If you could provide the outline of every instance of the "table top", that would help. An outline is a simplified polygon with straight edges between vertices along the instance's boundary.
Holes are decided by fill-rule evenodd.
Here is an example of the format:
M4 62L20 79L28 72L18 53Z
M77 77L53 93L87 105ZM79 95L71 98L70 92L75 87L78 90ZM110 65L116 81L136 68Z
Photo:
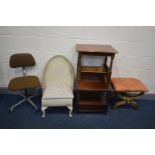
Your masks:
M92 52L93 54L93 52L104 53L114 54L118 53L117 50L110 45L104 45L90 44L77 44L76 47L77 52L88 52L88 53Z

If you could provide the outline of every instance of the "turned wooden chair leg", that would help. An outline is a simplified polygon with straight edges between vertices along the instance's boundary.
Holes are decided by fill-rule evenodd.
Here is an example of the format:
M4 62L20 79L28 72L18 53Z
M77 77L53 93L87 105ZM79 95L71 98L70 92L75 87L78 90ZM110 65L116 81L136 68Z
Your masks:
M72 117L72 113L73 107L71 106L66 107L69 109L69 117Z
M43 119L46 115L46 112L44 111L48 108L47 107L43 107L41 108L42 114Z

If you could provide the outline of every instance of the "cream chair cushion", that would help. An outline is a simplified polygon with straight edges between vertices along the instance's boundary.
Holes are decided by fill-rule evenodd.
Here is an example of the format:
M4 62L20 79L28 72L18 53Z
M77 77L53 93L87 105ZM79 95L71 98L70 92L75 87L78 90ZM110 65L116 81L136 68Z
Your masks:
M73 97L73 89L72 91L71 87L63 85L64 86L60 85L53 85L48 87L44 90L43 97L41 98L46 99L63 99L68 98L72 99Z
M68 98L64 99L64 98L59 99L55 99L45 98L46 99L42 99L42 107L55 107L53 106L57 107L62 106L67 106L67 107L72 105L73 100L71 99L66 99Z

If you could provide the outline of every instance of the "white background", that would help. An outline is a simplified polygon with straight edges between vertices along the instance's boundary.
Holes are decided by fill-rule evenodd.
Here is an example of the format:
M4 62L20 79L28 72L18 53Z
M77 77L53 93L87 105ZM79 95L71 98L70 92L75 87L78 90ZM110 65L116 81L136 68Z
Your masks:
M106 1L102 0L89 1L79 0L78 1L68 0L63 1L59 0L54 1L50 0L38 1L40 0L13 0L15 1L6 0L4 1L0 1L0 21L1 25L45 25L62 25L60 26L69 25L79 25L104 26L102 25L110 26L123 25L138 26L155 25L154 16L155 13L153 0L142 1L136 0L131 0L127 1L121 0L110 0ZM155 134L154 130L0 130L0 154L6 155L36 154L40 155L47 154L79 154L108 154L117 154L122 155L127 154L145 154L154 155L155 153L154 144Z
M43 69L46 63L49 59L55 55L60 54L66 56L72 63L74 67L76 73L77 61L77 53L75 48L76 44L110 44L120 52L115 56L113 67L113 77L134 77L140 79L149 89L149 93L155 93L155 31L155 27L141 26L99 26L73 26L69 26L31 27L0 27L0 87L7 87L9 81L16 76L20 76L22 74L21 69L11 69L9 66L9 59L12 54L20 52L27 52L32 54L36 60L36 66L28 70L28 74L35 74L41 79L43 73ZM101 62L99 58L94 61L88 58L84 60L85 65L100 65Z

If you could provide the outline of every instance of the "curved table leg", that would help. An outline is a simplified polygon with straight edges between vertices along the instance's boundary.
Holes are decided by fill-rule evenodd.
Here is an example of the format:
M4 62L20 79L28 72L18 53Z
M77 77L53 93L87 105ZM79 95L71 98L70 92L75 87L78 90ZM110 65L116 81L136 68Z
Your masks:
M139 107L139 105L135 102L133 101L129 103L134 109L138 109Z
M139 106L134 100L138 99L140 96L144 95L144 92L141 92L135 95L132 95L127 92L116 92L116 96L122 100L122 101L117 102L113 107L113 109L115 109L120 106L127 104L130 104L134 109L138 109L139 107Z
M116 103L113 107L113 109L116 109L118 107L126 104L127 103L123 100L124 101L120 101Z

